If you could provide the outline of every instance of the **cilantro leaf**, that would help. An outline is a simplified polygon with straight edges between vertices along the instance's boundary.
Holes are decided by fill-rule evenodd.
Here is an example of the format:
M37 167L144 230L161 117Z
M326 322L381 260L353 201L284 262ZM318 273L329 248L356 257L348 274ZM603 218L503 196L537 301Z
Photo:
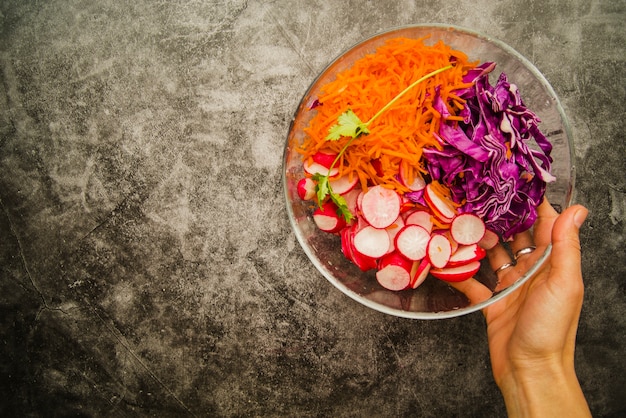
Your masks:
M330 195L331 199L337 207L337 211L339 215L343 217L347 221L345 222L350 222L354 216L348 207L347 203L344 197L331 191Z
M329 130L329 132L325 139L335 141L343 137L348 137L355 138L361 134L368 134L369 130L366 123L363 123L355 113L350 108L337 118L338 123L332 126Z
M316 188L315 186L318 202L318 206L321 207L328 194L330 193L329 178L327 175L323 175L317 172L313 177L313 179L316 183Z

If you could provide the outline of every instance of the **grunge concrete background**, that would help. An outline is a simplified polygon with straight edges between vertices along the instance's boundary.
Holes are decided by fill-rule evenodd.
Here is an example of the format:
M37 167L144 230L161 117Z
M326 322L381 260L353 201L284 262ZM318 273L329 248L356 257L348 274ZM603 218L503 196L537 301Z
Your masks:
M626 206L625 85L626 4L622 1L553 0L365 1L167 1L0 0L0 374L2 416L219 417L502 417L506 411L491 374L482 314L448 320L415 322L367 310L341 294L316 272L291 232L282 196L281 155L292 113L312 79L339 53L363 38L397 25L432 22L462 25L501 39L530 59L545 75L561 99L572 126L576 150L576 199L591 210L581 236L586 290L575 359L581 383L596 418L626 416L626 289Z

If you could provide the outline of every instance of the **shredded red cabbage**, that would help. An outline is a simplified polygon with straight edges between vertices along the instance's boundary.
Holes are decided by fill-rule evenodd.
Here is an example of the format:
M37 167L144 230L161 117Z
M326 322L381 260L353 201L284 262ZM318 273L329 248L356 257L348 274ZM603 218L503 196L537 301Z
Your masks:
M458 96L466 100L465 108L460 115L464 118L464 122L442 122L439 131L442 150L431 148L423 150L427 168L432 179L440 181L449 187L456 202L462 204L459 211L475 213L483 219L490 230L499 234L506 240L515 234L530 229L537 217L537 207L541 202L545 193L546 184L556 179L550 172L552 146L538 126L540 119L524 105L516 85L509 82L505 74L501 73L494 87L489 82L489 74L495 69L495 63L487 62L466 73L464 81L473 82L473 86L456 92ZM435 100L435 108L444 117L449 114L448 107L439 95ZM529 144L532 139L538 147L532 148Z

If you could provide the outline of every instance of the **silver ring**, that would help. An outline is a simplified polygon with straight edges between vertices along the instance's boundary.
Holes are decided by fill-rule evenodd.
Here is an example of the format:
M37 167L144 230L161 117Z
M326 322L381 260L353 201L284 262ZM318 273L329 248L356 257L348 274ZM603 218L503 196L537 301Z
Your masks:
M506 263L502 265L497 269L494 271L496 274L508 268L515 266L515 261L511 261L513 262Z
M537 248L534 246L529 246L519 250L515 253L514 258L516 261L520 256L531 253Z

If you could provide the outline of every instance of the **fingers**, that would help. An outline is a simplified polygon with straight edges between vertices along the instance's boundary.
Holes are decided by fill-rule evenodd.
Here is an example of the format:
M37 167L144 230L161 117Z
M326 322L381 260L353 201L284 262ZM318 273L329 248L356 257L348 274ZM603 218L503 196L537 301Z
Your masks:
M551 243L552 239L551 234L553 227L555 221L559 215L558 214L545 197L537 210L538 217L534 225L534 243L539 247L546 247Z
M470 278L470 279L459 282L449 282L448 284L461 292L466 295L472 304L477 304L489 299L493 296L493 292L486 286L474 278Z
M567 209L555 220L552 232L551 280L557 285L568 287L572 286L576 278L582 286L581 257L581 253L579 237L579 229L585 220L588 213L587 209L580 205L576 205Z

